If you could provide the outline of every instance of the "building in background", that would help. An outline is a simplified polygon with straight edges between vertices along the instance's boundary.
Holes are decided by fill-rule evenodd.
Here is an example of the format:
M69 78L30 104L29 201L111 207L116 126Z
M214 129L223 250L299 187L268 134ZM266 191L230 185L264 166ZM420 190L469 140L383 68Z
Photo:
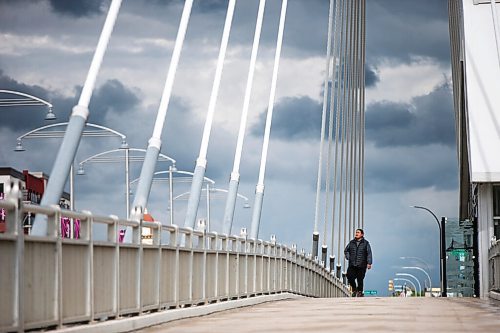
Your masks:
M0 200L4 199L4 192L8 184L14 181L20 181L23 198L22 197L23 203L34 204L39 204L49 178L47 175L41 172L31 172L27 170L19 171L9 167L0 167ZM30 233L32 222L32 218L31 214L26 214L23 219L23 226L26 234ZM4 209L0 209L0 232L4 232L6 225L6 214ZM70 195L65 191L60 201L60 206L63 208L69 208ZM64 220L62 223L62 227L64 227Z
M500 30L498 22L499 8L498 0L449 0L449 14L454 103L457 139L460 187L459 202L459 220L472 223L474 237L477 245L473 251L476 279L474 294L483 297L489 297L493 271L489 266L489 256L490 246L500 239L500 155L498 151L500 144Z

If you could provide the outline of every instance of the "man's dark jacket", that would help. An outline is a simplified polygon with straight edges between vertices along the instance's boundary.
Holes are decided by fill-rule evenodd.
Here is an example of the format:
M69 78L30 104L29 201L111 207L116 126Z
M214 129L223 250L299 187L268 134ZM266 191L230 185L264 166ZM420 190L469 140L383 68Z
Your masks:
M349 262L349 266L359 267L366 268L368 264L372 265L372 253L370 245L368 241L362 238L358 245L355 239L351 240L344 250L345 257Z

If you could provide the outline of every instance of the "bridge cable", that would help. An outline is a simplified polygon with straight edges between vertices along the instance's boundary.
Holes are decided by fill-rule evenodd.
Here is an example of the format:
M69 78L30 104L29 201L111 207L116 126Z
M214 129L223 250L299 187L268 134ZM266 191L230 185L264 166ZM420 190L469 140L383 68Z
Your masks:
M318 244L319 234L318 230L319 212L321 188L323 164L323 155L325 135L326 117L328 98L328 88L330 77L330 67L332 51L331 52L333 16L333 4L335 0L330 0L328 27L327 47L326 58L326 64L324 84L322 115L321 125L318 169L316 189L315 211L314 220L313 239L312 258L318 256Z
M351 1L349 1L348 20L348 34L345 35L348 37L347 43L348 47L348 55L347 59L348 67L348 71L346 77L346 109L346 145L345 168L346 172L344 198L345 203L344 206L344 218L346 225L345 236L346 238L344 244L348 243L351 237L351 221L348 214L348 210L349 204L348 199L350 191L349 183L351 174L349 169L350 161L350 144L351 122L351 118L350 114L351 110L350 100L351 84L351 78L352 64L351 60L352 48L352 21L353 5Z
M351 237L354 235L354 223L352 211L353 205L353 189L354 167L355 125L355 79L356 65L355 61L356 53L356 26L355 22L356 10L356 0L352 4L351 19L350 48L351 48L350 57L349 86L349 116L350 122L349 133L350 137L349 142L349 201L348 218L350 227Z
M131 219L136 220L141 219L147 204L153 180L157 160L160 153L161 145L161 137L172 91L174 81L187 29L193 4L193 0L186 0L184 6L176 38L172 55L170 62L160 103L157 113L154 129L151 137L148 142L148 145L141 170L139 181L132 205Z
M353 204L353 210L352 214L353 220L353 234L355 229L359 228L357 209L359 206L358 194L359 172L359 142L360 144L359 135L359 105L360 69L359 57L360 49L359 47L360 43L359 34L360 36L360 7L359 0L356 0L356 20L355 25L356 29L355 40L356 38L354 60L354 100L353 98L354 106L354 127L353 164Z
M55 205L59 203L67 179L74 162L75 157L89 114L88 108L97 77L102 64L103 59L121 6L122 0L113 0L111 3L88 71L86 79L79 98L78 104L74 106L65 133L50 174L51 177L48 183L40 203L43 206ZM33 223L32 234L43 236L47 235L47 217L41 214L37 214Z
M223 220L223 233L230 236L232 227L240 177L239 170L247 120L254 75L262 28L266 0L260 0L252 49L250 64L248 74L243 106L240 123L232 173L231 172L228 192Z
M364 185L365 173L364 169L365 163L365 85L366 75L365 71L366 61L366 0L362 0L362 32L361 36L362 44L362 77L361 112L361 132L362 130L361 139L362 137L361 144L361 192L361 227L363 230L365 225L364 220Z
M257 239L260 225L260 220L262 209L264 190L264 181L268 150L273 112L277 81L284 31L288 0L282 0L282 6L281 10L277 43L275 54L274 66L267 114L265 128L263 146L258 181L256 188L255 198L252 217L251 230L251 238Z
M186 227L194 228L201 195L201 192L206 169L208 148L212 126L220 85L221 78L230 34L231 30L236 0L229 0L227 12L223 30L222 39L217 62L215 75L205 122L201 144L198 158L197 158L189 196L184 225Z
M354 140L353 175L353 214L352 212L354 230L359 228L357 209L359 206L358 194L359 174L359 142L360 144L359 135L359 101L360 93L359 95L360 79L360 65L359 61L360 47L359 49L360 42L359 38L360 32L360 25L359 14L360 10L359 5L359 0L356 0L356 32L355 36L356 40L355 46L354 65L355 72L354 77L354 121L355 125L354 132Z
M327 262L327 244L328 234L327 229L329 217L329 210L330 204L329 200L331 189L331 173L330 166L332 158L332 149L334 118L334 109L333 104L331 101L332 97L330 95L329 112L328 139L327 158L326 166L325 189L325 212L323 217L324 219L324 229L322 241L322 260L326 268ZM332 81L333 79L333 71L332 73ZM326 93L328 96L328 89Z
M346 91L347 87L346 83L347 65L348 43L348 28L349 24L348 19L349 1L346 1L344 14L345 16L345 23L343 35L345 36L344 41L343 70L342 81L342 130L341 153L341 177L340 204L341 208L339 211L339 219L342 220L342 214L345 209L345 203L341 204L344 198L344 192L347 191L346 183L344 179L347 179L347 172L344 161L346 160L345 148L347 136L347 116L345 111L346 99ZM347 223L344 213L343 225L344 235L342 243L345 247L347 238ZM344 268L346 263L345 256L344 258Z
M335 147L334 166L333 189L332 221L331 232L331 247L330 266L330 270L333 271L335 267L334 243L335 229L336 204L337 202L337 189L338 185L337 181L338 161L338 139L340 115L340 111L338 105L339 96L338 93L339 74L340 70L337 70L337 65L340 55L340 45L339 41L340 31L339 27L340 13L340 7L339 5L340 1L336 1L335 12L334 42L333 63L334 72L332 74L331 99L331 103L335 108ZM336 256L340 259L340 255Z
M339 192L338 227L337 240L337 256L339 259L337 262L337 276L340 276L339 270L341 254L341 245L342 223L341 217L342 205L342 182L343 170L342 166L343 146L343 132L344 128L343 103L342 93L344 84L343 83L343 78L345 71L344 60L343 56L345 47L343 40L344 34L345 17L344 13L345 5L345 0L340 0L339 17L340 27L338 35L338 41L339 45L338 52L339 59L338 64L338 71L336 89L336 107L339 118L338 122L339 126L336 136L337 142L340 142L340 154L336 153L340 156L340 162L337 156L337 162L339 165L339 171L340 177L336 191Z

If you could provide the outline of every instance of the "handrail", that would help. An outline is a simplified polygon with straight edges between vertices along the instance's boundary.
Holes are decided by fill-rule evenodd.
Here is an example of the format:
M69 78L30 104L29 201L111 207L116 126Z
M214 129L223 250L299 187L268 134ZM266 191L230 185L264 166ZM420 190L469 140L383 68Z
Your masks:
M0 323L0 331L20 331L53 327L59 328L72 323L88 323L131 315L140 315L146 312L217 302L268 294L291 293L312 297L347 297L349 293L346 285L320 263L296 248L276 243L275 238L269 241L234 235L226 235L156 222L123 220L115 216L98 216L87 211L79 212L62 209L56 205L47 207L22 203L19 186L7 186L4 200L0 200L0 207L6 210L7 217L6 232L0 235L0 260L4 265L0 271L0 281L7 281L3 288ZM48 215L47 234L26 236L22 231L22 220L25 213ZM60 223L62 216L80 220L80 239L62 238ZM127 243L120 243L118 235L124 225L132 228L132 240ZM95 225L107 226L104 239L94 230ZM31 302L35 307L24 307L25 302ZM40 279L42 273L46 278Z

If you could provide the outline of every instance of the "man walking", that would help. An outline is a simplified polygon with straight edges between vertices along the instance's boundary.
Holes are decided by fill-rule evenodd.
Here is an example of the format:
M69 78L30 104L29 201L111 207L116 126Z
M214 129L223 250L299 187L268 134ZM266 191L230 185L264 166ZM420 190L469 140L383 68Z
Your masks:
M361 229L357 229L355 233L354 239L349 242L344 251L345 257L349 262L347 273L347 278L352 290L352 297L363 297L363 282L367 269L371 269L372 263L372 251L369 242L364 237L364 231Z

